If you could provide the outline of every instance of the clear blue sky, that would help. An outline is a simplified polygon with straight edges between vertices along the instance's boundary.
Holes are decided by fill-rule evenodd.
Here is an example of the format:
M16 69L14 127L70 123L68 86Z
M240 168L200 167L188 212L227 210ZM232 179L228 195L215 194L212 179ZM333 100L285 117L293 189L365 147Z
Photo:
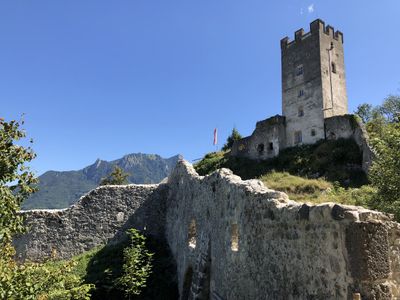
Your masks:
M400 83L399 39L400 17L400 1L322 0L317 1L287 0L274 1L260 0L130 0L123 1L83 0L56 1L52 0L20 1L2 0L0 4L0 115L8 120L17 118L25 112L25 130L34 140L34 148L38 156L31 166L40 174L47 170L65 170L78 169L94 162L96 158L111 160L132 152L155 153L168 157L179 153L189 160L196 159L213 150L212 141L213 128L218 126L220 147L234 125L244 135L250 135L257 121L281 112L280 53L280 39L287 35L293 39L294 31L302 27L307 31L312 20L320 18L344 33L348 96L350 112L363 101L378 105L388 94L399 93Z

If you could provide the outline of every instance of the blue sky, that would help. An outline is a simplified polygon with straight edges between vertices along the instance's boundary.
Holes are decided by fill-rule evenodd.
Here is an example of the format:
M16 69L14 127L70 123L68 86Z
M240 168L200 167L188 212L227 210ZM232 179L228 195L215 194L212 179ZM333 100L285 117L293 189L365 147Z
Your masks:
M130 0L123 1L81 0L56 1L52 0L19 1L1 0L0 8L0 115L8 120L17 119L25 112L25 130L34 140L33 146L38 156L31 166L40 174L47 170L67 170L78 169L94 162L96 158L111 160L132 152L155 153L168 157L179 153L189 160L196 159L215 149L212 145L213 128L218 126L220 147L234 125L244 135L252 134L256 121L281 113L280 52L280 39L287 35L292 38L295 31L302 27L307 31L312 20L320 18L344 33L345 61L350 112L362 102L378 104L389 94L400 93L399 52L400 0L367 1L353 0L317 1L287 0L274 1L260 0Z

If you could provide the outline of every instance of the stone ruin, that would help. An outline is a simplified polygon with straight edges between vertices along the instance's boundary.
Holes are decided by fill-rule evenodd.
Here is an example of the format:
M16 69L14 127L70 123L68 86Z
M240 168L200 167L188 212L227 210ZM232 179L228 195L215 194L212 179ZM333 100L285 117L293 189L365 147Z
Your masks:
M104 186L94 189L69 208L62 210L38 210L21 212L30 228L30 232L14 240L19 259L41 261L56 251L60 258L68 258L99 245L116 242L122 239L125 230L133 227L161 241L166 241L175 260L180 299L286 299L353 299L358 292L363 299L400 299L400 224L393 221L390 215L358 207L329 203L310 205L291 201L286 194L269 189L257 180L243 181L227 169L221 169L207 176L199 176L190 164L182 160L178 164L166 183L155 185Z

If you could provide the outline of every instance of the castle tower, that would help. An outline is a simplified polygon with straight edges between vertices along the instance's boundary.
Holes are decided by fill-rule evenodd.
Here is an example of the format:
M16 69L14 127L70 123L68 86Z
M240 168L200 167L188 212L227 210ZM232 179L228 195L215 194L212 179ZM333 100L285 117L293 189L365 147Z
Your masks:
M335 32L333 27L325 25L322 20L318 19L310 23L310 32L306 33L301 29L295 32L295 39L291 42L287 36L281 40L282 88L282 112L286 119L286 147L302 144L311 144L325 137L324 126L324 119L328 117L347 114L347 98L345 76L343 45L343 34L339 31Z

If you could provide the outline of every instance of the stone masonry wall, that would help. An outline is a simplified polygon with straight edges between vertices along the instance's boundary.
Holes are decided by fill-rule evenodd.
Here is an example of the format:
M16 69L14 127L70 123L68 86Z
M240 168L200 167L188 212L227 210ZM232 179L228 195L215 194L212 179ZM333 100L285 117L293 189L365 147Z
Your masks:
M353 115L347 114L349 115L336 116L325 119L325 130L327 139L348 138L352 138L357 144L361 150L363 159L362 163L362 167L365 172L367 172L372 162L374 155L371 148L368 143L368 134L363 124Z
M104 186L96 188L81 198L78 202L67 209L57 210L33 210L20 212L26 217L26 223L31 229L27 234L20 236L14 240L18 256L20 260L28 259L34 261L40 261L54 253L60 258L67 258L106 243L119 241L124 235L126 230L133 227L155 236L163 236L165 219L166 185L127 185L125 186Z
M278 155L280 150L281 149L285 148L285 117L277 115L256 123L256 128L251 136L235 141L232 147L231 155L241 157L246 157L252 159L266 159L274 157Z
M388 215L359 207L330 204L305 205L289 200L286 194L270 190L257 180L243 181L229 170L223 169L204 177L199 176L189 163L181 161L169 179L169 197L167 202L166 237L176 262L181 299L299 299L352 299L353 293L360 292L363 299L399 299L399 271L400 229L399 224L391 221Z
M361 293L363 299L400 299L400 224L392 221L388 215L358 207L332 204L308 205L289 200L286 194L269 189L257 180L243 181L226 168L204 177L198 175L189 163L180 161L166 184L156 185L136 185L99 187L80 199L78 203L66 210L22 212L31 228L29 233L16 239L15 244L20 259L41 260L56 251L59 258L67 258L99 245L120 240L127 228L134 227L161 239L166 238L177 265L177 277L181 299L217 299L221 300L252 299L294 300L299 299L352 299L353 292Z

